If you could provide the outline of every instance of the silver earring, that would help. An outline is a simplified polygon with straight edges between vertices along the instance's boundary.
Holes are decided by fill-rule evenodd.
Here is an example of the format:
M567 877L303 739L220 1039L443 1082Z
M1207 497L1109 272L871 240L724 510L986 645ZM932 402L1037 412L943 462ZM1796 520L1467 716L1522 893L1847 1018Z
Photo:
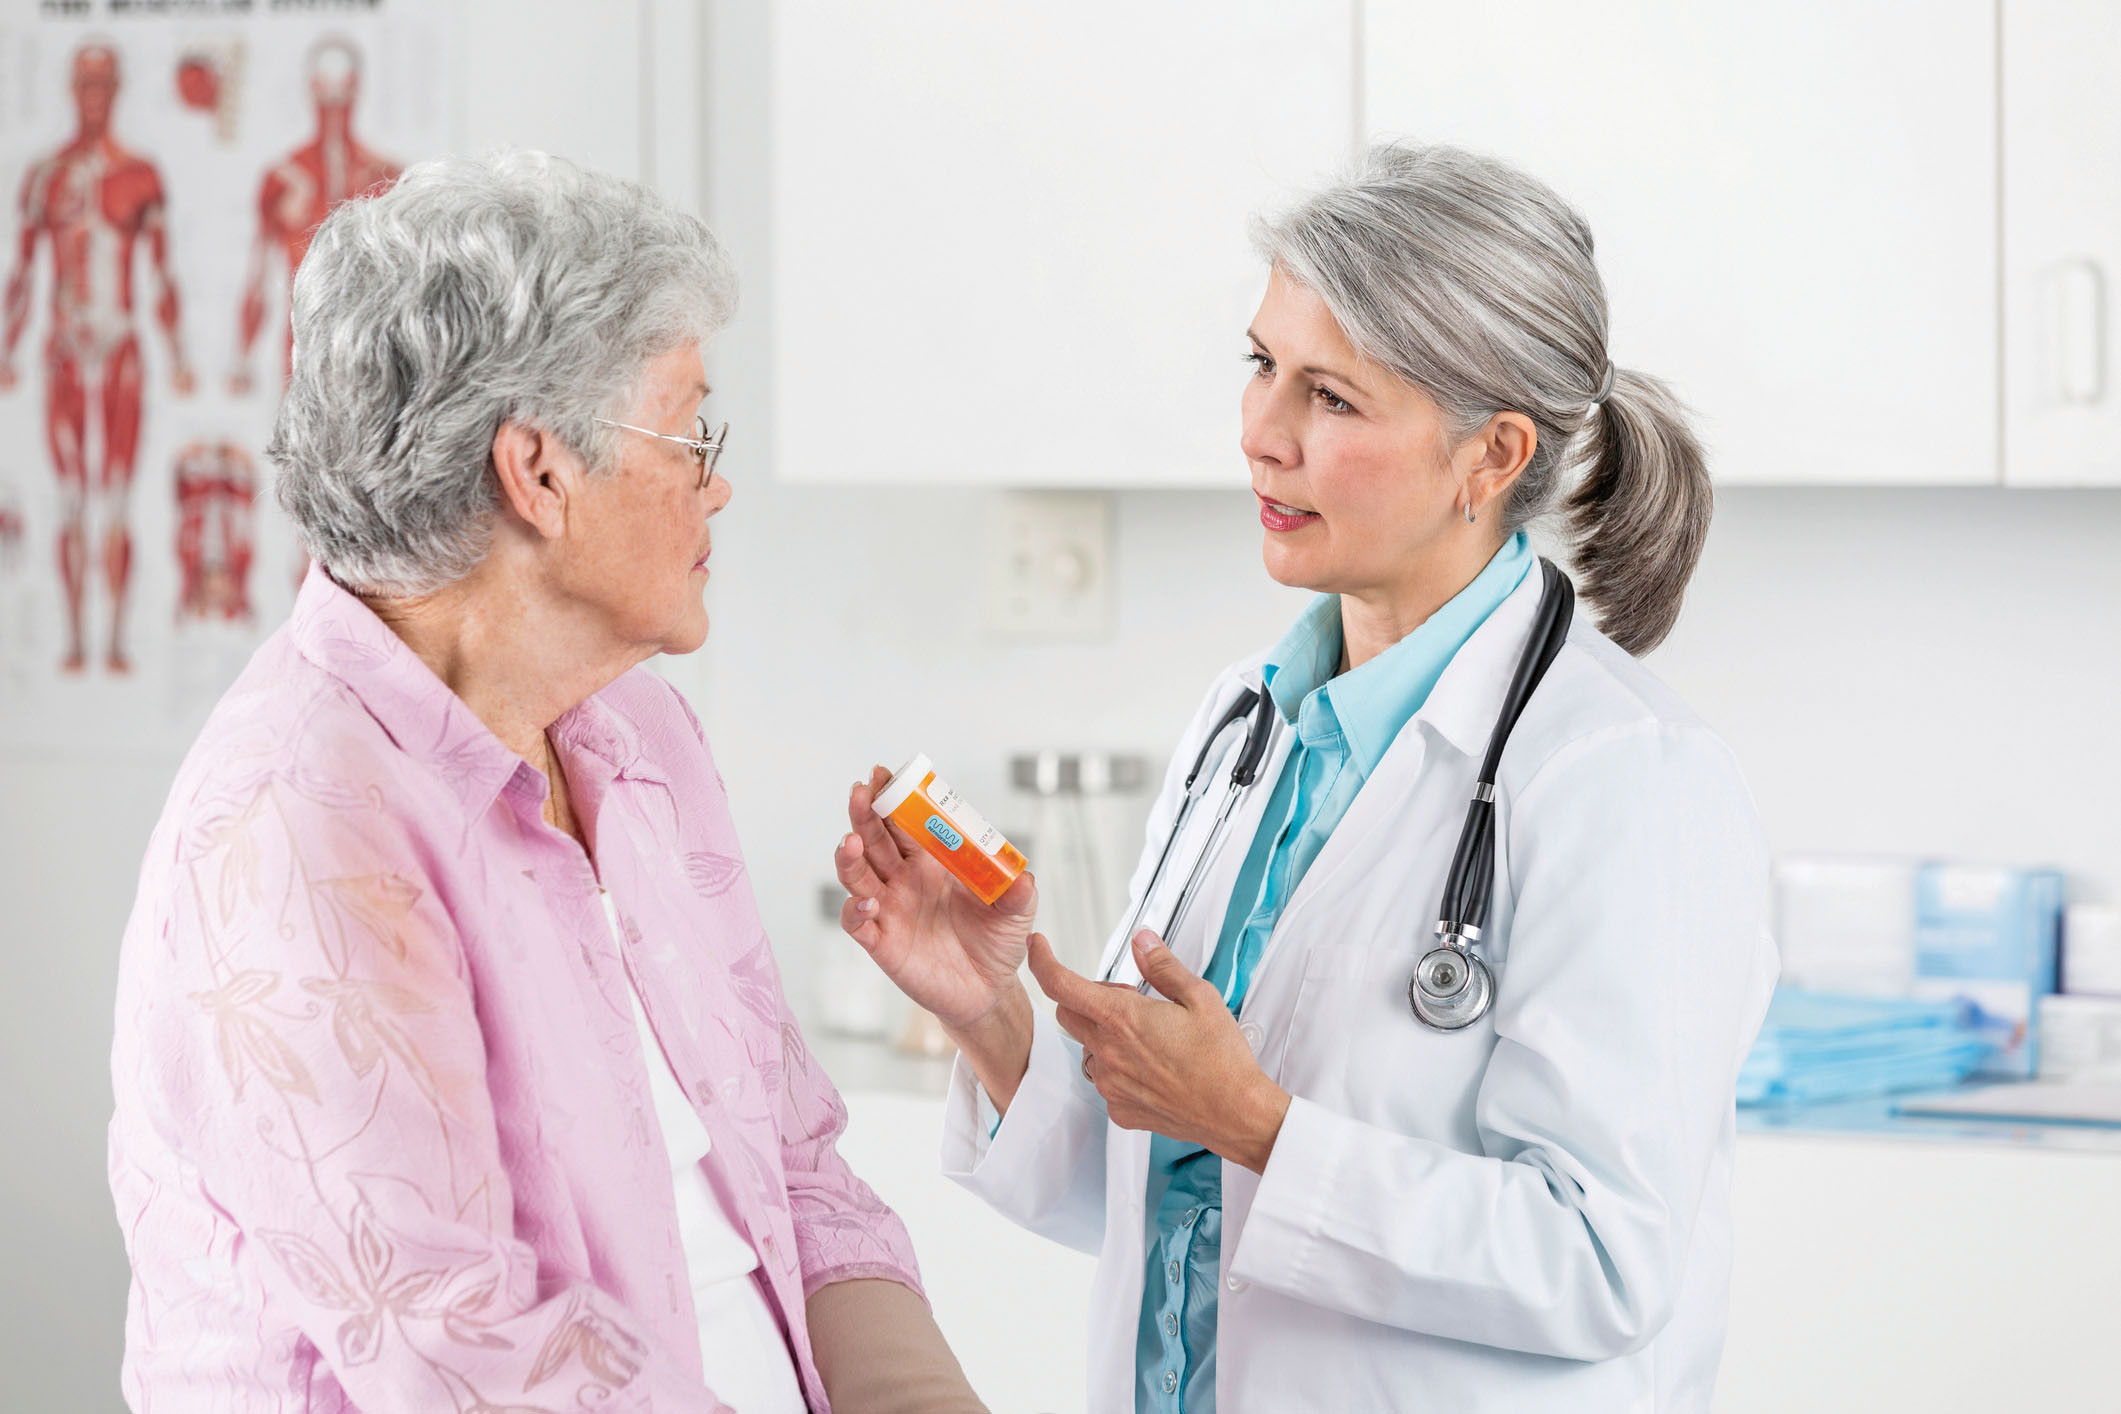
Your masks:
M1469 497L1465 502L1463 507L1465 519L1468 524L1472 524L1476 523L1476 517Z

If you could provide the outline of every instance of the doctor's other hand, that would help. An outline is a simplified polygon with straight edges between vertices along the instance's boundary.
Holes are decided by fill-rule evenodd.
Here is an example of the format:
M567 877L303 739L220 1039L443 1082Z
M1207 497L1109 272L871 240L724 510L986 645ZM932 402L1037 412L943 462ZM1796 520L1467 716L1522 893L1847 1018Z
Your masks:
M868 782L853 785L847 807L853 831L841 840L834 859L837 877L850 896L841 909L841 925L909 999L934 1014L964 1053L997 1107L1004 1109L1028 1063L1032 1028L1031 1002L1018 978L1036 910L1036 882L1026 871L991 906L984 903L893 824L877 817L870 805L890 774L879 767Z
M1042 936L1032 936L1029 965L1042 990L1058 1005L1058 1025L1084 1047L1084 1072L1105 1100L1109 1118L1124 1129L1149 1131L1203 1146L1230 1161L1263 1173L1291 1099L1262 1069L1218 989L1187 969L1151 930L1142 929L1131 942L1142 976L1166 1001L1144 996L1131 987L1095 983L1062 965Z

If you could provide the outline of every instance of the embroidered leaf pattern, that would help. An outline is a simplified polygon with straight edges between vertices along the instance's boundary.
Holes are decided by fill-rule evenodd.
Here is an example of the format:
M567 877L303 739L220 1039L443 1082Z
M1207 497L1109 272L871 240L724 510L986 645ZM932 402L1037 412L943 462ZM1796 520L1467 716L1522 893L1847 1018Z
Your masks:
M393 873L321 879L312 886L318 896L343 916L359 926L395 958L403 961L407 948L402 926L422 895L422 889Z
M845 1125L845 1111L830 1091L822 1092L810 1070L810 1058L805 1041L794 1022L784 1021L781 1026L782 1047L780 1080L783 1097L804 1139L816 1139L820 1134L835 1133Z
M729 963L727 977L738 999L754 1018L778 1024L782 994L777 969L770 946L761 933L755 946Z
M333 1037L356 1077L367 1077L388 1049L431 1092L426 1065L409 1039L384 1013L403 1015L433 1011L432 1004L405 989L390 984L311 977L303 980L302 989L331 1003Z
M711 852L700 851L686 854L684 858L685 873L693 888L704 898L715 898L725 893L743 877L743 864L739 858Z
M248 1009L275 993L281 976L272 970L252 969L238 972L214 992L193 992L190 997L214 1017L216 1051L237 1099L241 1100L250 1071L254 1068L276 1091L300 1095L315 1103L319 1096L310 1073L297 1054L277 1035L271 1025Z
M310 1239L292 1232L264 1230L257 1235L286 1272L303 1299L330 1310L343 1311L359 1310L363 1303L330 1260Z
M381 1347L381 1311L370 1309L355 1315L342 1324L337 1333L337 1340L342 1358L349 1367L362 1365L374 1359Z
M212 843L221 853L216 902L220 923L225 927L231 922L240 906L246 903L253 907L259 904L261 863L259 852L251 827L267 798L266 792L260 790L251 800L242 813L226 824Z
M493 1331L484 1328L477 1316L490 1306L500 1292L500 1278L494 1275L481 1284L470 1286L448 1301L443 1312L442 1321L445 1334L457 1344L477 1348L503 1350L514 1348L512 1343Z
M608 1390L619 1389L632 1381L639 1372L646 1349L643 1344L602 1317L577 1297L571 1306L567 1319L552 1333L527 1378L526 1387L530 1389L552 1378L571 1361L576 1361Z

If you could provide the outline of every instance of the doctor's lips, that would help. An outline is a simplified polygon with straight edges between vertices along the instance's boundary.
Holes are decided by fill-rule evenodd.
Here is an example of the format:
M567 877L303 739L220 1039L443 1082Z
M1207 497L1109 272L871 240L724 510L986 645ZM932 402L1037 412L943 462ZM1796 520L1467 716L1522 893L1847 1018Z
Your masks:
M1305 511L1271 500L1254 492L1260 502L1260 520L1266 528L1273 531L1293 531L1321 519L1317 512Z

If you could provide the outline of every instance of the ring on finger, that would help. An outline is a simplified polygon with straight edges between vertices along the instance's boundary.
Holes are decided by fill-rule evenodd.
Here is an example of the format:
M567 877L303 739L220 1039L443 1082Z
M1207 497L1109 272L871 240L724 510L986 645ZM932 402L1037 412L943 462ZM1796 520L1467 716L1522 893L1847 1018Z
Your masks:
M1081 1073L1085 1081L1094 1085L1095 1081L1090 1068L1093 1055L1085 1049L1080 1067Z

